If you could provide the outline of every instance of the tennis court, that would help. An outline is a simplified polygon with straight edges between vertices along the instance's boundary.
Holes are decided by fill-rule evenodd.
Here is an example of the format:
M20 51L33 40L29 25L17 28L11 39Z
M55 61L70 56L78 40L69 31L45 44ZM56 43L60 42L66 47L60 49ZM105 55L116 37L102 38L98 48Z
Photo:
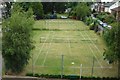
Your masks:
M62 73L66 75L72 75L72 74L76 75L80 75L80 68L82 71L82 76L91 76L92 72L92 68L93 70L93 75L95 76L104 77L108 76L113 77L117 75L116 71L116 65L106 63L108 62L104 60L103 59L103 54L105 46L103 40L102 42L102 37L98 36L95 32L88 29L90 28L83 23L83 22L75 20L65 19L54 19L52 20L44 20L36 21L34 26L35 30L33 30L33 39L35 47L35 49L33 49L31 53L31 57L30 64L27 66L26 71L27 72L31 72L43 74L60 74ZM81 63L83 65L80 67Z

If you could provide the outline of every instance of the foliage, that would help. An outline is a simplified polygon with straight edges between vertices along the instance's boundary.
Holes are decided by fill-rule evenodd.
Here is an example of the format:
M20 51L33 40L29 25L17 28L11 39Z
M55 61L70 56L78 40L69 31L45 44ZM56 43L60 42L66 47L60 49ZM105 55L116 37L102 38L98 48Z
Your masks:
M108 29L105 31L103 37L104 35L104 39L106 43L106 44L108 47L105 51L104 53L105 59L106 59L110 62L108 63L112 63L112 62L120 60L120 53L119 55L120 51L119 48L120 50L120 35L119 37L120 31L120 23L113 23L112 25L111 23L112 29Z
M104 21L104 20L108 14L104 12L100 13L96 16L99 20Z
M51 13L53 11L53 7L54 3L52 2L42 2L44 13L45 14Z
M115 22L115 17L113 15L106 12L101 12L103 13L99 13L96 17L102 21L107 23L110 24L114 22Z
M35 73L34 75L31 73L27 73L26 76L33 76L38 77L49 78L53 78L56 79L54 78L59 79L61 78L61 75L51 74L41 74ZM87 76L89 77L83 76L81 76L82 79L89 79L102 80L100 79L109 80L107 79L112 80L118 80L118 78L114 77L102 77L104 78L96 77L91 77ZM80 78L80 76L76 75L63 75L63 79L77 80Z
M17 73L21 72L24 68L25 66L28 62L30 58L30 52L33 47L32 44L31 37L31 33L33 22L34 22L32 14L32 9L29 9L28 12L26 12L22 11L22 10L18 5L14 4L13 7L13 9L11 13L11 17L10 17L7 19L3 21L3 41L2 46L3 46L2 50L2 54L5 62L6 71L11 71L15 73Z
M67 2L57 2L53 5L55 6L55 11L58 13L64 13L66 8L67 8Z
M112 15L108 15L106 16L104 21L109 24L113 23L114 21L115 23L115 17L111 14Z
M69 16L71 16L75 17L76 15L76 7L72 8L72 9L69 14Z
M91 12L89 6L88 7L86 3L79 3L76 8L76 14L79 19L84 20L85 17L90 15Z
M42 2L43 7L45 14L52 13L53 14L55 10L57 13L64 13L65 9L69 6L67 5L71 5L66 2Z
M21 2L23 3L18 3L22 8L25 12L28 11L29 8L32 8L33 12L33 14L34 14L36 19L40 19L44 17L43 5L39 2Z
M15 3L18 4L21 8L22 6L22 10L26 11L24 12L28 11L29 8L32 8L33 3L31 2L22 2L20 3Z
M5 6L6 4L5 9L5 10L3 14L2 15L5 20L7 18L10 17L11 13L10 14L12 2L5 2Z
M90 27L89 28L90 30L94 30L94 23L93 22L89 25Z
M98 23L97 19L93 19L92 17L88 17L85 19L85 23L89 26L91 26L89 28L90 30L94 30L96 33L98 30Z
M31 4L33 5L32 6L33 12L36 17L36 19L40 19L43 18L44 15L43 6L40 2L38 3L39 2L35 2Z
M67 8L72 8L76 6L78 2L68 2L67 4Z
M92 17L87 17L85 21L86 24L89 25L93 22L93 21Z

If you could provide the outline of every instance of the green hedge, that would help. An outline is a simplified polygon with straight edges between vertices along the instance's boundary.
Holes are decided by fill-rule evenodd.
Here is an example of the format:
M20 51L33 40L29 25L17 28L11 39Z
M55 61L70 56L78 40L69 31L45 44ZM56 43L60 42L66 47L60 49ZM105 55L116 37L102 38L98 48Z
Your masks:
M36 77L49 78L54 78L58 79L61 78L61 75L51 74L39 74L35 73L34 75L31 73L27 73L26 76L32 76ZM102 77L104 78L96 77L89 77L83 76L80 78L84 79L88 79L101 80L101 79L104 80L120 80L118 78L112 77ZM63 79L77 80L81 77L77 75L63 75Z

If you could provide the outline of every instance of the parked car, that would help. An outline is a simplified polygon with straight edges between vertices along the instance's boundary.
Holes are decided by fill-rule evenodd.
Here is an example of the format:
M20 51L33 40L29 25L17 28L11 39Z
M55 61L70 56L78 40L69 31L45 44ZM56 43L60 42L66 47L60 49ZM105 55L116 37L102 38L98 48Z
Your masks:
M61 19L67 19L67 17L65 16L60 16Z

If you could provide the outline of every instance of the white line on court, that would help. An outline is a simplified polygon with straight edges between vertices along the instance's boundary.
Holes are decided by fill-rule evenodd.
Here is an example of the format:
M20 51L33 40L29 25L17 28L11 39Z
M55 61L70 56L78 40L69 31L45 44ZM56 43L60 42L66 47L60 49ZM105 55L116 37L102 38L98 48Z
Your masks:
M45 44L45 43L47 40L51 32L50 31L46 37L46 39L45 39L39 52L37 58L35 58L35 60L33 64L34 66L36 62L37 61L42 50Z
M91 49L90 45L89 47L92 53L97 60L101 67L102 69L103 66L102 65L94 53L95 52Z
M70 38L69 38L69 34L67 38L68 46L67 46L69 50L69 56L72 57L71 55L72 50L71 50ZM68 31L66 31L66 34ZM69 47L68 46L69 46Z
M102 52L100 50L91 39L88 35L88 33L84 33L88 36L89 39L98 51L101 56L101 54Z
M42 66L44 66L47 58L47 56L49 52L49 50L51 46L52 40L53 42L53 38L52 36L51 43L50 41L49 46L44 59ZM51 32L53 33L53 31ZM53 35L53 36L54 36L55 35Z
M100 66L103 67L98 59L94 53L90 46L89 47L93 55L97 60ZM84 39L86 39L81 32L80 33ZM75 24L75 26L76 26L76 25Z
M93 68L104 69L113 69L111 66L109 67L101 67L103 68L99 67L95 67ZM60 66L37 66L40 67L54 67L55 68ZM64 66L64 68L72 68L74 67L68 66ZM73 68L78 68L79 70L80 66L76 66ZM83 67L81 68L87 68L85 69L91 68L93 67Z

